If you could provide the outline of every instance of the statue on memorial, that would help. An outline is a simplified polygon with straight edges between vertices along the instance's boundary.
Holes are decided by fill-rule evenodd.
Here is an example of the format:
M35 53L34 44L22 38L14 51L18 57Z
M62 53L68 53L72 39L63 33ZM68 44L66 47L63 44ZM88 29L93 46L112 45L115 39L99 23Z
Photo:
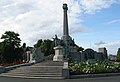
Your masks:
M55 35L55 38L53 38L55 42L55 46L57 46L61 45L61 41L62 40L58 39L57 35Z

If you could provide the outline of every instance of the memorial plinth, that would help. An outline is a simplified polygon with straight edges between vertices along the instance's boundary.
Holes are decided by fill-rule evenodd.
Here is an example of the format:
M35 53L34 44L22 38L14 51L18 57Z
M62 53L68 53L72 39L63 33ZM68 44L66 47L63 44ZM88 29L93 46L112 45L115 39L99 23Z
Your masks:
M63 47L61 46L56 46L58 47L54 47L55 52L55 56L53 57L53 61L63 61Z

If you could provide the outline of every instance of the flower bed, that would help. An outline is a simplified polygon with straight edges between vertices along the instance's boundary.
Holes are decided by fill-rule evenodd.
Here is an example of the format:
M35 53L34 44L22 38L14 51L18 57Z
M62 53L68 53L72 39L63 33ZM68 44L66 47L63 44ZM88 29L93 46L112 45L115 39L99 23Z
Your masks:
M0 66L4 66L4 67L16 65L24 63L21 61L16 61L12 63L1 63Z
M69 66L71 75L72 74L91 74L104 73L111 73L120 72L120 63L117 64L113 62L99 62L93 63L85 62L81 62L79 63L70 63Z

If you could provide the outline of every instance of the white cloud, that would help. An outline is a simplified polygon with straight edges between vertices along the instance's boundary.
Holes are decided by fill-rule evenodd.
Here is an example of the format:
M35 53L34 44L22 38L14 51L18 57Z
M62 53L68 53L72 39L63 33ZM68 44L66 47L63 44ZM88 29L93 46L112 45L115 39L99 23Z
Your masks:
M109 43L105 45L108 49L108 52L113 54L116 55L117 53L118 48L120 48L119 46L120 44L120 40L116 41L114 41Z
M106 47L108 51L108 54L111 54L116 55L117 53L118 48L120 48L119 46L120 44L120 40L118 40L116 41L109 42L99 45L95 45L94 47L98 49L98 48L102 47Z
M88 31L82 24L82 20L78 17L85 11L86 12L94 12L103 8L107 8L115 1L111 0L107 1L107 0L70 0L46 0L48 1L42 0L5 0L1 0L0 3L0 12L1 10L0 17L0 37L6 31L7 31L11 30L19 33L22 40L22 42L26 42L29 45L33 45L37 40L42 38L43 39L49 38L50 40L56 34L58 34L60 37L62 34L62 19L63 21L62 13L63 15L62 5L63 3L67 3L68 4L69 12L68 10L69 16L69 26L71 30L70 33L82 32L87 30Z
M73 9L68 9L71 10L75 17L70 17L69 20L74 20L77 14L75 13L80 13L79 5L76 3L75 5L72 4L76 2L73 0L65 0L67 1L61 0L58 1L54 0L47 0L49 1L41 0L28 0L30 1L24 0L2 0L4 1L0 1L0 9L1 13L0 14L0 37L4 32L9 30L14 31L19 33L23 42L25 42L29 45L33 45L37 40L41 38L43 39L47 39L47 38L51 39L56 34L58 34L60 36L62 33L62 22L63 18L62 16L63 12L62 8L62 4L66 2L70 5L67 6L69 6L68 8L72 7ZM76 29L81 29L81 27L76 27ZM74 6L76 7L74 9L73 6Z
M105 42L101 41L98 42L94 44L96 45L100 46L99 45L107 44Z
M85 0L81 0L82 6L85 12L91 14L95 13L95 12L104 8L109 8L113 3L117 3L119 1L120 1L120 0Z
M120 40L116 41L114 41L106 44L106 46L111 47L120 45Z
M117 19L113 20L106 23L109 24L120 23L120 19Z

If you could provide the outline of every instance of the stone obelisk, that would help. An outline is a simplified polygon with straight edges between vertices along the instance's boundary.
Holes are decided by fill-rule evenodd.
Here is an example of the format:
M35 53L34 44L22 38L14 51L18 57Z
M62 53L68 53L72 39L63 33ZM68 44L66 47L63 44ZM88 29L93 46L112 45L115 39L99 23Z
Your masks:
M68 20L67 11L68 9L67 4L63 4L63 13L64 13L63 17L64 15L63 20L63 36L68 36L69 35L68 26Z
M68 25L68 20L67 11L68 9L67 4L63 4L63 34L62 39L64 43L63 50L63 54L65 59L67 59L67 57L69 54L69 44L70 40L69 42L70 39Z
M63 35L61 39L63 40L65 44L68 44L68 40L70 39L68 26L68 20L67 11L68 9L67 4L63 4Z

